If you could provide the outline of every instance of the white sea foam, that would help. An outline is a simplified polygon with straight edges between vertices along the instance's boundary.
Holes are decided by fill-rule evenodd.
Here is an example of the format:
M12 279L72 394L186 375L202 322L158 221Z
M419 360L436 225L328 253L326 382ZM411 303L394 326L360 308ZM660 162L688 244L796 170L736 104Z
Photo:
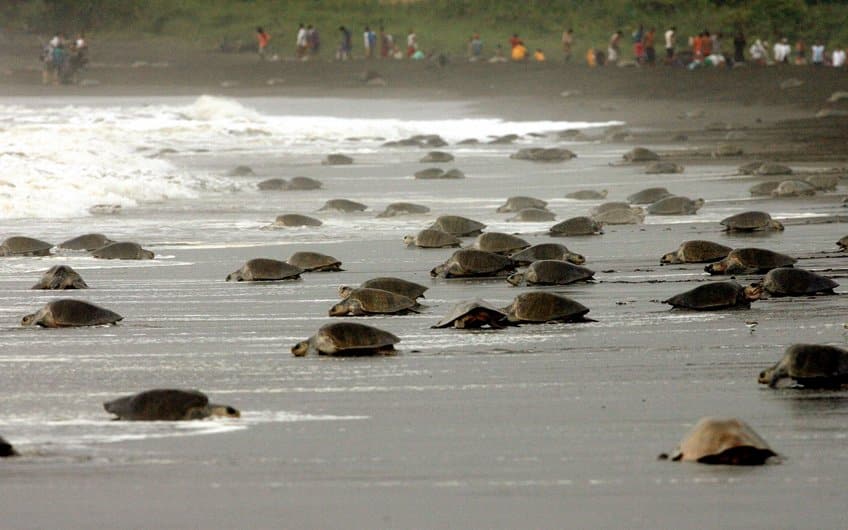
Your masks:
M3 169L0 185L0 219L21 218L63 218L86 216L91 206L98 204L119 204L124 207L176 198L193 198L205 193L238 189L239 184L227 179L181 168L157 155L161 149L174 149L177 155L202 150L238 153L259 158L268 153L319 157L331 150L343 149L352 153L376 153L384 140L394 140L417 134L441 134L448 142L470 137L482 138L512 133L518 134L602 125L579 122L530 121L514 122L485 118L423 120L344 118L327 116L281 115L263 114L235 100L210 96L202 96L187 105L151 105L140 102L119 106L0 105L0 165Z

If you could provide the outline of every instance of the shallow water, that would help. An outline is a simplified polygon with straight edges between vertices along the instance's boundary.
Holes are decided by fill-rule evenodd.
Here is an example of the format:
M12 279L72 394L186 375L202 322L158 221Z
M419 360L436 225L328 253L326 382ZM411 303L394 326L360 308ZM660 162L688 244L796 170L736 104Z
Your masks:
M842 213L838 200L747 200L751 180L731 176L737 164L690 166L679 175L644 175L638 166L611 167L630 146L568 142L525 136L514 146L444 147L468 177L457 181L414 181L425 148L380 148L382 141L417 133L438 133L450 139L573 128L566 123L506 123L479 116L463 104L300 100L203 100L128 101L12 102L16 114L37 122L32 139L56 133L49 123L113 116L115 139L135 128L142 132L121 144L92 124L85 132L121 155L96 162L112 166L85 173L94 156L68 160L45 147L20 163L23 175L0 218L0 234L26 234L56 243L89 230L140 242L158 255L148 262L105 262L67 251L48 258L0 259L0 431L26 455L0 465L0 507L10 527L145 525L154 505L160 526L415 527L842 527L846 495L846 394L758 389L755 376L793 342L845 343L845 296L763 300L746 310L705 313L671 311L659 301L708 280L701 265L658 266L659 257L687 239L710 239L732 246L760 246L806 258L798 266L826 271L844 283L847 262L833 250L846 227L839 224L798 225L768 236L727 236L716 221L744 209L762 209L779 218L821 217ZM536 243L552 240L543 233L551 223L509 223L494 209L510 195L531 195L548 200L559 221L585 212L598 202L563 199L566 193L582 188L609 189L609 201L656 184L708 202L695 217L649 216L644 226L608 227L604 236L555 239L585 256L598 281L553 289L586 304L597 323L544 325L475 332L430 329L457 301L478 296L504 306L520 291L502 281L431 280L428 271L453 251L406 249L400 241L442 213L462 214ZM401 336L398 356L374 359L293 358L288 349L325 323L338 286L385 275L404 277L430 286L421 314L359 319ZM672 449L688 428L703 415L738 416L749 422L786 460L757 470L657 462L656 454ZM193 387L244 411L243 419L175 424L111 422L99 403L123 394L165 386ZM343 261L344 272L305 274L300 281L260 284L226 284L224 277L252 257L284 258L306 248L330 254ZM65 295L84 298L124 315L119 326L52 330L21 328L19 318L50 300ZM92 289L61 294L28 290L43 270L61 262L78 269ZM86 216L90 192L105 180L121 179L120 216ZM562 164L536 164L507 158L521 146L564 144L579 156ZM258 192L254 185L262 179L299 175L318 178L325 189L307 192ZM306 213L325 221L318 229L262 230L284 212ZM377 219L375 214L394 201L419 202L433 209L428 215ZM370 209L360 214L315 213L327 199L343 197L365 203ZM353 166L321 166L320 160L330 151L352 154ZM227 177L226 171L241 163L253 167L256 177ZM39 196L30 184L47 174L56 189ZM50 171L45 159L76 169L78 177ZM148 159L164 146L178 152ZM268 133L230 134L258 128Z

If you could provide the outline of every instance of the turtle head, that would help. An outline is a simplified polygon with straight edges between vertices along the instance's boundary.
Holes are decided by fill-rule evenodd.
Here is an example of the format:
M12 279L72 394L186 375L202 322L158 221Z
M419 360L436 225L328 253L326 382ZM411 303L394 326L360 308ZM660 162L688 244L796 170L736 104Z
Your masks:
M506 280L509 284L517 287L521 285L525 278L525 273L515 273L508 276Z
M305 356L309 353L312 348L311 340L305 340L298 343L291 348L292 355L300 357Z
M352 310L352 305L348 299L344 301L333 305L328 312L328 316L343 316L349 314Z
M606 198L608 194L608 190L605 189L600 191L600 194L602 198Z
M209 416L229 418L240 418L241 414L239 410L227 405L217 404L208 404L208 410Z
M597 232L601 234L603 233L603 223L598 221L597 221L592 220L592 225L593 231Z
M404 244L408 246L414 245L415 241L415 236L411 235L404 235L403 240Z
M353 289L352 287L344 285L342 285L338 287L338 293L340 297L344 299L349 297Z
M140 252L140 259L146 260L149 259L154 259L155 255L152 251L144 249L143 248Z
M568 252L565 256L566 261L570 262L577 265L581 265L585 263L585 257L579 253Z
M704 199L700 198L699 198L695 200L694 200L692 204L693 210L696 211L700 209L705 203Z
M431 277L438 277L446 273L446 268L444 264L441 264L431 269L430 273Z
M770 229L779 231L783 231L784 229L784 225L779 221L772 219L769 223L768 225Z
M727 270L728 266L725 260L713 263L705 266L704 271L712 275L724 274Z
M766 384L773 388L777 387L780 381L784 379L787 375L781 365L781 361L760 373L758 379L758 383L762 384Z
M756 283L743 288L744 297L748 302L759 300L762 296L763 292L763 288L761 283Z
M42 321L44 310L42 309L35 313L29 314L24 316L21 321L21 325L24 326L42 325Z
M678 257L677 252L671 252L662 256L660 263L663 264L674 264L681 263L681 261Z
M238 270L231 273L226 277L226 281L242 281L243 277L241 273L241 269Z

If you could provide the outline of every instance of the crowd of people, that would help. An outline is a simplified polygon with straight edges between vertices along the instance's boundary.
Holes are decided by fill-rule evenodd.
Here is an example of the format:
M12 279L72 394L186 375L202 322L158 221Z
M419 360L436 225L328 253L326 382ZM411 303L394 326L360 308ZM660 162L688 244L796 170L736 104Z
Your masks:
M43 46L40 58L42 65L42 83L46 85L51 84L70 84L76 82L78 73L88 62L88 45L83 33L79 33L75 39L68 39L64 33L57 33Z
M379 58L384 59L392 58L397 59L409 58L414 59L423 59L427 57L419 47L416 33L413 29L409 30L406 37L406 47L402 49L402 44L390 33L381 26L378 32L373 31L370 26L365 26L362 35L362 41L363 57L367 59ZM321 49L321 42L318 29L311 24L305 25L300 22L295 41L295 59L306 60L318 56ZM338 27L339 35L339 44L335 52L335 59L343 61L353 59L354 39L352 30L344 25ZM274 59L280 59L278 54L269 54L270 34L261 27L257 27L256 34L258 52L261 60Z

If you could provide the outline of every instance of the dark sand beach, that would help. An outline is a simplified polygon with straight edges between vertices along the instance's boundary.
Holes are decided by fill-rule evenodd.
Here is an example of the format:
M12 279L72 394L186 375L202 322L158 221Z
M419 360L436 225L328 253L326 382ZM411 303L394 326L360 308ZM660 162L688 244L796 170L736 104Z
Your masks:
M848 395L844 391L774 390L757 385L757 375L795 342L845 344L847 260L834 243L848 232L844 207L848 100L826 103L833 92L848 90L846 72L793 66L699 71L623 68L588 69L581 65L375 62L258 62L255 57L117 42L94 50L84 85L43 87L27 40L1 61L0 102L24 138L41 112L87 127L136 120L135 134L116 129L155 172L163 159L174 174L200 178L203 186L173 192L174 180L150 181L163 189L160 199L147 194L116 216L12 214L0 220L0 235L25 234L56 242L90 230L141 242L158 256L150 262L105 262L69 252L46 258L1 258L0 267L0 435L18 446L23 456L0 463L0 513L7 528L743 528L839 528L845 525ZM454 251L405 248L401 240L446 212L465 215L534 243L559 242L584 255L597 281L560 287L510 287L504 280L432 280L427 272ZM660 266L659 258L687 239L708 239L733 247L765 247L800 258L796 266L820 272L843 284L833 296L764 299L745 309L708 312L672 311L660 300L717 278L705 275L702 264ZM287 136L270 117L300 115L344 116L358 133L381 129L360 119L439 120L458 128L462 119L497 119L518 131L522 122L623 122L628 134L606 141L607 126L585 128L586 140L568 141L549 129L522 133L516 145L445 146L468 178L454 181L413 180L426 148L381 148L382 139L339 139L324 130L313 133L320 150ZM400 276L429 286L420 314L359 320L399 335L398 356L362 359L294 358L289 349L325 323L340 284L355 285L374 276ZM707 202L696 216L648 216L644 225L606 226L604 235L551 239L545 231L552 223L510 223L494 210L510 195L532 195L546 200L560 222L602 202L564 199L566 192L606 188L612 201L652 185ZM479 296L504 307L519 293L541 288L567 295L589 307L594 323L527 325L495 332L429 329L458 301ZM781 463L752 468L658 462L702 416L737 416L748 422L783 458ZM171 425L110 422L100 403L132 392L164 386L196 388L243 411L243 418ZM58 295L29 289L44 269L61 262L77 267L92 288L80 296L123 314L120 326L54 330L21 328L20 318ZM225 283L223 278L253 256L284 258L307 248L341 258L344 272L305 274L302 280L261 285ZM766 178L738 174L737 166L755 159L781 161L803 176L819 172L841 176L837 190L806 198L752 198L747 189ZM721 232L720 219L743 210L765 210L786 224L785 232L736 236ZM680 174L646 175L642 164L622 164L622 154L639 144L687 167ZM258 192L259 180L296 175L320 179L325 189L305 192ZM570 148L578 158L548 165L511 159L508 155L529 146ZM262 230L277 214L290 211L321 217L324 225L315 229ZM402 200L429 205L426 215L375 220L385 205ZM327 199L343 197L366 203L369 210L351 215L316 212ZM322 155L335 150L353 155L352 166L321 166ZM155 129L191 127L168 145L149 131ZM722 143L738 144L743 154L716 158L711 153ZM366 69L381 73L386 86L367 86L359 78ZM202 95L224 118L201 121ZM226 178L227 170L243 163L256 175ZM478 138L486 139L495 125L481 120ZM803 81L797 88L780 89L790 77ZM739 275L740 284L755 282L763 275ZM131 186L111 184L115 197ZM221 134L231 116L233 135ZM455 130L429 130L452 138Z

